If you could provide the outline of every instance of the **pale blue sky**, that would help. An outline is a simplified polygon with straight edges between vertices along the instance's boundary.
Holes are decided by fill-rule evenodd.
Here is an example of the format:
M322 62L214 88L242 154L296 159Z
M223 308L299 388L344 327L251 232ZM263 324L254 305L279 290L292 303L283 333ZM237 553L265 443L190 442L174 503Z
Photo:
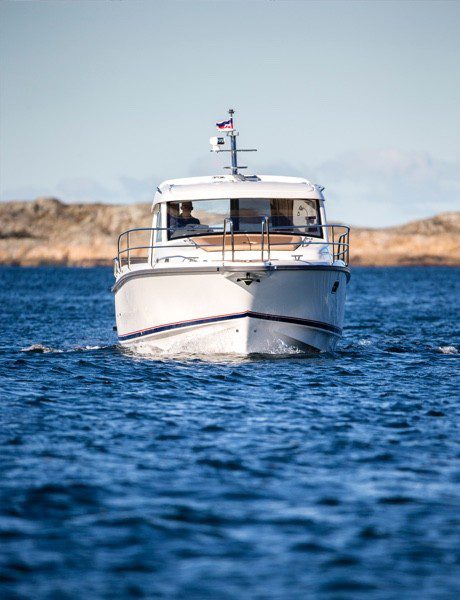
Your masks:
M258 148L260 152L243 157L254 173L303 175L326 186L330 218L366 225L392 224L459 208L460 182L460 35L460 2L331 2L249 1L241 2L67 1L1 2L1 105L1 199L28 199L51 194L67 201L133 202L151 200L153 187L165 178L220 173L223 160L209 152L208 138L214 134L214 121L224 118L229 105L235 107L241 145Z

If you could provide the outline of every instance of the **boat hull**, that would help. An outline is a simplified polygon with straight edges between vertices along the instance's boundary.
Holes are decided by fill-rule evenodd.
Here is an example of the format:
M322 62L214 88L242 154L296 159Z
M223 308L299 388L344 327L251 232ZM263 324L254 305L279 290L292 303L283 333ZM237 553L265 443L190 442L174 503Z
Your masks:
M114 287L117 325L120 343L138 352L152 354L282 354L302 352L314 353L333 351L342 333L346 288L350 273L344 267L236 268L193 269L154 269L130 273L121 278Z

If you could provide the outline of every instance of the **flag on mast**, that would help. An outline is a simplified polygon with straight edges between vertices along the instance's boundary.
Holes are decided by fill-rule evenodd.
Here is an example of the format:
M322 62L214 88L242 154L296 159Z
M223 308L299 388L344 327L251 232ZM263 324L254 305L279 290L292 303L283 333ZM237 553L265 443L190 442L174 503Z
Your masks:
M233 124L233 118L228 119L230 120L226 120L221 122L217 122L216 125L217 129L221 131L226 130L232 130L234 129Z

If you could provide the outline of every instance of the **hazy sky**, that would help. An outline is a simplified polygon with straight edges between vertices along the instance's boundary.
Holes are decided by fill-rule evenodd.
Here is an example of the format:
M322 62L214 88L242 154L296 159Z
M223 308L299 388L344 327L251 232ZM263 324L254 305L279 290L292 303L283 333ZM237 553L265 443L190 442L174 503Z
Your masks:
M241 146L259 148L258 154L243 155L250 172L305 176L326 186L329 217L356 224L379 225L396 223L459 208L460 184L460 2L322 1L169 2L141 1L2 1L1 9L1 106L1 199L32 199L41 195L53 195L67 201L135 202L151 200L153 187L166 178L219 173L225 161L209 152L208 138L215 134L214 121L225 118L228 107L235 107Z

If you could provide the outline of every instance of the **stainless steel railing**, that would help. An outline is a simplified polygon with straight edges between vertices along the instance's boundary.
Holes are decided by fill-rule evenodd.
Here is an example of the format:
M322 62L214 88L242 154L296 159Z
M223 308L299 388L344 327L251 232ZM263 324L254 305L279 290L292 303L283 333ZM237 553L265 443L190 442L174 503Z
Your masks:
M226 242L227 228L228 223L231 236L231 260L234 261L235 252L234 237L234 225L232 219L228 218L224 218L224 229L222 239L222 261L224 261L225 257Z
M266 215L261 222L261 261L264 261L264 250L265 232L266 230L267 244L267 261L271 260L270 259L270 234L269 219Z
M118 237L117 248L117 255L114 261L115 273L119 272L124 265L130 268L132 264L149 263L153 266L154 250L165 248L172 250L191 248L197 249L204 248L211 248L220 249L222 262L229 260L226 254L227 250L227 242L230 235L231 262L235 262L235 236L239 234L248 233L253 236L253 232L235 232L232 218L225 218L223 227L216 232L204 231L199 234L195 232L188 237L186 235L177 239L188 240L184 243L172 243L174 238L167 242L153 243L154 233L163 231L174 232L177 228L135 228L125 231ZM303 247L313 245L321 245L330 249L334 261L341 260L348 266L349 260L349 238L350 228L344 225L336 224L274 227L270 227L269 218L265 217L261 219L260 242L260 258L251 259L257 261L271 261L271 251L276 251L277 246ZM202 236L208 236L212 233L222 236L222 240L215 244L205 243L196 244L192 239ZM271 242L271 236L277 233L294 235L303 239L292 241ZM149 244L131 244L132 237L141 233L149 237ZM182 257L184 261L197 261L199 256L190 256L177 254L159 258L167 263L170 258ZM321 229L322 237L315 235ZM248 251L257 252L258 248L253 251L250 247ZM319 238L315 242L313 238Z

